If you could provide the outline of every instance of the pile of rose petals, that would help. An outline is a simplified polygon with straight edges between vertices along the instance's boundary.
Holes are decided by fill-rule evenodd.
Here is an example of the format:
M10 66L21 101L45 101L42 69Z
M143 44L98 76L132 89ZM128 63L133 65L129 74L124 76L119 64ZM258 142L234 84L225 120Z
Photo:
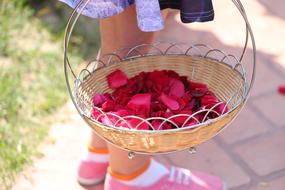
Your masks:
M180 76L175 72L171 70L154 71L150 72L142 72L132 78L128 78L126 74L120 70L116 70L107 76L109 88L113 89L113 93L95 94L92 99L94 107L92 111L92 118L107 125L144 130L163 130L194 125L200 122L215 118L228 111L226 103L219 101L215 94L208 89L207 85L189 81L186 76ZM202 111L193 118L188 117L197 111ZM143 120L151 117L162 118L149 120L149 123ZM208 113L208 109L215 110ZM170 118L165 122L163 118ZM121 116L125 119L120 119Z

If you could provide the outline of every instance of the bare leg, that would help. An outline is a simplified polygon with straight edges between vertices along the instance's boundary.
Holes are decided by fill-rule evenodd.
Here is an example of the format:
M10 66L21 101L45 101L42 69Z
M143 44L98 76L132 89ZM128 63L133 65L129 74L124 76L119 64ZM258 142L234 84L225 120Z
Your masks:
M137 155L132 159L128 159L128 152L124 150L122 150L110 144L108 144L109 151L111 156L110 157L110 166L113 172L123 175L129 175L134 173L139 170L147 164L149 160L150 156L148 155Z
M100 53L98 57L101 58L101 56L105 54L114 52L120 48L127 46L133 46L139 44L146 43L150 43L153 41L154 33L150 32L146 33L141 31L137 26L135 7L131 6L122 13L118 15L105 19L101 19L100 23L101 41L101 49ZM98 148L106 148L107 146L105 141L93 132L91 137L91 141L90 143L93 147Z
M140 31L137 25L135 9L133 6L126 10L121 14L114 17L109 18L101 20L100 24L101 30L102 49L102 53L112 52L122 47L127 46L132 46L143 43L149 43L153 41L154 33L147 33ZM131 174L135 172L141 168L148 162L149 156L144 156L138 155L134 158L132 160L128 160L128 156L126 151L121 150L109 144L108 145L110 156L110 166L113 171L122 174L126 175Z
M122 13L118 15L108 18L100 20L101 42L102 45L100 55L113 52L123 47L127 46L127 47L136 45L144 43L151 43L154 38L154 32L143 32L138 28L137 24L135 7L131 6ZM126 151L121 150L109 144L108 145L110 156L110 166L113 171L125 175L132 174L144 166L145 166L149 159L149 156L141 155L136 155L136 157L131 160L128 160L128 156ZM91 143L94 147L99 148L103 148L107 146L104 140L103 140L94 133L93 132Z

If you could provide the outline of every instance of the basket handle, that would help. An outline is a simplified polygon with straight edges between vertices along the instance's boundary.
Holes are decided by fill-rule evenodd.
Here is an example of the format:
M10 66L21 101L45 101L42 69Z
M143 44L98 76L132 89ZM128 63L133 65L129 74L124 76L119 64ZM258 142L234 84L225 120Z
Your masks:
M72 92L69 79L68 71L69 69L74 79L76 79L76 76L70 64L68 57L68 50L70 38L73 31L75 25L78 19L82 13L84 9L90 1L91 0L80 0L80 1L76 6L73 11L68 21L65 32L64 39L64 72L68 90L71 96L72 96ZM246 37L244 46L243 50L239 59L240 63L242 61L247 48L249 37L250 35L253 50L253 54L252 59L253 63L252 70L252 74L250 84L246 93L247 97L253 85L255 77L256 57L256 48L255 41L252 29L248 20L246 12L240 0L232 0L232 1L236 7L238 9L244 20L246 25ZM72 101L74 101L72 97Z

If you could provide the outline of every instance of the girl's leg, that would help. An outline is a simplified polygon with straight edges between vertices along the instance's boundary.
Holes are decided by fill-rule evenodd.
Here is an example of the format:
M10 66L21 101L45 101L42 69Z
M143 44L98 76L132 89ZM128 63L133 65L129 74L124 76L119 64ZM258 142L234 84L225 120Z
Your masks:
M109 155L105 153L107 153L107 145L105 141L93 132L91 137L89 151L86 159L83 159L79 165L78 180L81 184L86 185L91 185L97 183L105 177L106 172L106 168L109 164L113 171L120 174L127 175L137 171L141 168L144 167L149 160L149 156L141 156L137 155L133 160L129 160L127 156L127 152L118 149L112 145L108 145L109 151L108 149ZM129 47L140 44L145 43L151 43L154 37L154 33L148 33L142 32L137 26L135 6L131 6L124 11L120 14L112 17L100 20L101 40L101 49L98 58L102 58L103 54L111 53L123 47Z
M120 14L112 17L100 20L101 45L101 49L98 57L101 58L103 54L111 53L123 47L131 47L140 44L147 43L151 43L154 38L154 32L143 32L138 28L137 24L135 7L131 6L124 11ZM107 146L105 141L99 137L94 133L92 133L91 141L91 145L96 148L106 148ZM166 11L164 11L164 15L166 15Z
M105 141L106 140L104 140L95 133L93 132L92 131L91 136L90 145L95 148L100 149L107 149L107 145Z
M151 43L154 38L154 32L143 32L138 28L137 24L135 7L131 6L124 11L120 14L112 17L100 20L101 44L101 49L99 57L107 53L111 53L123 47L129 47L144 43ZM149 160L149 156L145 156L137 155L134 159L130 160L128 159L126 151L119 150L118 148L108 145L110 156L110 166L113 171L123 174L129 174L134 172L138 170L144 166ZM99 137L93 132L91 141L91 145L96 148L105 148L106 144L103 139Z
M148 164L150 157L151 156L145 155L135 155L135 157L131 159L128 158L128 152L120 149L112 145L108 144L108 146L110 154L110 162L109 162L111 170L115 173L125 176L128 176L133 174L140 170Z

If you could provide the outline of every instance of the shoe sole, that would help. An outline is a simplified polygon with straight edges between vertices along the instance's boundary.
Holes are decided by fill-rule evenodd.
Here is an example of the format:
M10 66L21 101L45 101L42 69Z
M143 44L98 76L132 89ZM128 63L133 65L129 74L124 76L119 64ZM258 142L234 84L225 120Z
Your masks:
M104 182L105 176L101 177L103 178L97 179L88 179L81 177L77 176L77 180L79 184L86 186L90 186L98 184L102 182L103 180Z

